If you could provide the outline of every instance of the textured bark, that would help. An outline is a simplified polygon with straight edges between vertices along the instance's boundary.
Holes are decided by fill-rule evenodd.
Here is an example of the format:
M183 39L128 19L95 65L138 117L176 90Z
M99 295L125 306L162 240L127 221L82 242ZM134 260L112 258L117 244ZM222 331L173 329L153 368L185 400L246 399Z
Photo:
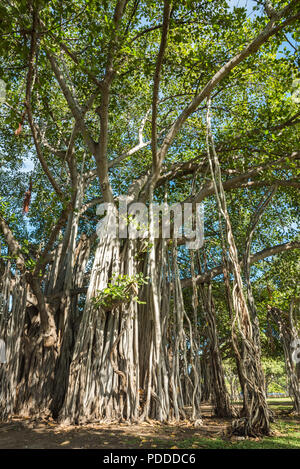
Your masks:
M103 289L114 274L126 273L132 275L134 271L134 254L129 246L130 253L127 265L123 263L120 254L120 246L117 240L102 239L99 243L95 255L85 307L79 327L70 369L68 387L64 403L60 413L60 420L65 422L80 423L97 420L133 420L137 418L138 402L138 383L136 377L138 370L138 357L135 351L135 338L137 334L136 305L132 304L117 307L105 312L102 308L95 308L91 298L96 296L98 291Z
M252 289L250 277L251 253L251 245L254 232L257 226L267 207L268 206L277 190L277 186L272 187L265 197L261 200L252 218L251 223L249 227L248 233L245 245L244 262L244 275L246 283L247 289L247 299L251 316L253 331L253 339L257 347L259 354L261 349L260 338L260 333L259 322L257 313L253 294Z
M200 369L197 345L194 338L192 328L184 308L175 250L172 256L176 273L173 277L173 300L171 301L170 265L166 243L155 243L157 277L158 309L161 337L157 342L153 303L153 279L139 291L139 296L146 304L138 304L134 301L110 308L95 307L92 300L99 290L103 290L115 274L126 274L132 277L138 270L150 275L150 267L146 256L141 260L137 254L137 241L128 239L122 248L117 240L103 240L99 242L96 252L84 311L80 322L69 372L67 392L59 416L59 420L68 423L80 423L95 421L142 421L150 418L162 421L185 418L185 406L192 406L192 419L200 421ZM160 368L157 365L156 346L159 347ZM188 352L187 342L193 344ZM187 325L186 332L184 326L184 318ZM170 304L172 307L170 320Z
M22 367L22 342L21 338L23 332L25 317L27 289L23 278L17 275L13 279L11 274L10 263L8 262L1 279L2 295L2 313L0 317L0 335L6 346L6 359L7 363L0 365L0 420L5 420L12 417L16 410L16 404L18 397L18 380Z
M288 313L275 307L270 307L269 314L279 329L280 339L283 348L285 360L285 365L288 378L289 388L289 394L293 401L293 412L298 415L300 415L300 365L293 357L294 348L299 351L300 347L299 332L299 325L296 317L294 317L294 302L292 301L290 306L290 310Z
M208 341L211 379L212 399L215 415L219 417L232 417L237 414L231 405L229 396L225 382L225 378L218 338L218 334L216 320L215 308L212 296L211 285L209 285L206 292L204 285L200 288L202 300L205 320L207 321L207 335Z

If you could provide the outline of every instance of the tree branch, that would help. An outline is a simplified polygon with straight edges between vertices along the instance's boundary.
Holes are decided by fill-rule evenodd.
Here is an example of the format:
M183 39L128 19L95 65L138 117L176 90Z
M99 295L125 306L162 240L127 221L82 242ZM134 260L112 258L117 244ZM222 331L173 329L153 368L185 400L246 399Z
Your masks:
M16 262L17 266L21 271L25 271L25 261L23 256L21 253L21 247L16 239L13 234L9 226L0 213L0 228L3 234L11 255L16 258Z
M167 44L167 38L169 26L170 17L171 9L171 2L168 0L164 0L163 24L162 28L162 32L159 51L156 62L156 65L153 82L152 114L151 144L152 148L152 154L153 176L160 171L159 162L157 156L157 114L158 100L160 79L163 59L165 52Z
M250 264L254 264L257 262L266 258L286 251L300 248L300 242L296 241L293 241L281 244L268 248L262 250L250 256ZM206 283L211 281L215 277L223 273L223 265L219 265L207 271L206 273L200 274L195 277L196 283ZM181 283L183 288L192 286L193 278L186 278L188 279L183 279Z
M204 87L198 95L193 100L182 112L172 126L165 138L159 151L159 157L161 161L163 161L167 152L169 147L188 118L198 107L204 99L208 97L212 91L222 79L226 77L230 72L246 58L252 54L256 53L261 46L273 35L288 24L296 20L300 15L295 15L285 20L282 24L278 24L279 20L294 8L298 2L297 0L292 0L289 5L288 5L279 12L276 17L273 17L262 31L258 35L255 39L250 42L245 48L231 59L222 67L218 71Z
M86 126L84 119L84 112L80 107L76 99L72 94L70 90L54 56L46 49L46 54L49 61L52 69L63 93L72 113L73 116L82 134L86 144L91 154L95 155L96 151L96 143L91 136Z

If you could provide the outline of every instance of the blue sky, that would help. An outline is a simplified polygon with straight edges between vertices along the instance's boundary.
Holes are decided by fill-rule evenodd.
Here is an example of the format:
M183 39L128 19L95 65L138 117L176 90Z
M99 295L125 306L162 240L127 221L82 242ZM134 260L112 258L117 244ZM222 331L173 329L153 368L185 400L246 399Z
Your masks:
M260 10L253 10L253 7L257 5L257 2L253 0L227 0L229 6L232 10L234 7L245 8L246 8L247 12L247 16L253 18L258 14L262 15L263 11L262 7L260 7ZM288 42L284 42L280 48L281 51L285 47L292 52L294 51L294 50ZM297 45L296 41L292 38L290 34L287 34L288 40L289 38L290 43L297 47Z
M252 0L228 0L228 3L231 8L236 7L242 8L246 8L247 10L247 14L250 15L254 15L255 13L254 11L253 13L253 8L256 4L256 2Z
M23 162L23 171L24 173L32 171L34 167L32 159L30 156L31 155L28 155Z

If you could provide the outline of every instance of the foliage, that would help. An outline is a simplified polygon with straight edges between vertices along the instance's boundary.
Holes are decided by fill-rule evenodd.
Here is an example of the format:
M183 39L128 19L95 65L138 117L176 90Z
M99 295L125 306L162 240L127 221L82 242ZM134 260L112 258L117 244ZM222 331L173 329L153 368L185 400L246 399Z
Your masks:
M142 273L139 273L133 276L123 275L117 275L113 277L112 281L108 283L106 288L100 291L96 296L92 298L92 302L96 308L102 307L106 308L112 308L116 306L121 302L125 302L134 301L140 304L146 304L138 299L138 288L146 284L147 284L148 277L144 277Z

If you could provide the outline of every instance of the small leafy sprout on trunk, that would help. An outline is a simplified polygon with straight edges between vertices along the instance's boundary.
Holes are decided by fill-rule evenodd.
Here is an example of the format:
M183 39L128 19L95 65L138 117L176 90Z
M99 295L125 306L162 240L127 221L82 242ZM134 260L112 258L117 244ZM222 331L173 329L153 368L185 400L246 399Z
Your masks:
M117 306L121 303L127 303L131 301L135 301L139 304L146 304L138 299L138 288L148 283L147 281L149 277L144 277L142 273L139 273L133 276L123 275L114 275L112 281L108 283L107 287L99 292L96 296L91 299L93 303L96 308L102 307L106 310L109 310Z

